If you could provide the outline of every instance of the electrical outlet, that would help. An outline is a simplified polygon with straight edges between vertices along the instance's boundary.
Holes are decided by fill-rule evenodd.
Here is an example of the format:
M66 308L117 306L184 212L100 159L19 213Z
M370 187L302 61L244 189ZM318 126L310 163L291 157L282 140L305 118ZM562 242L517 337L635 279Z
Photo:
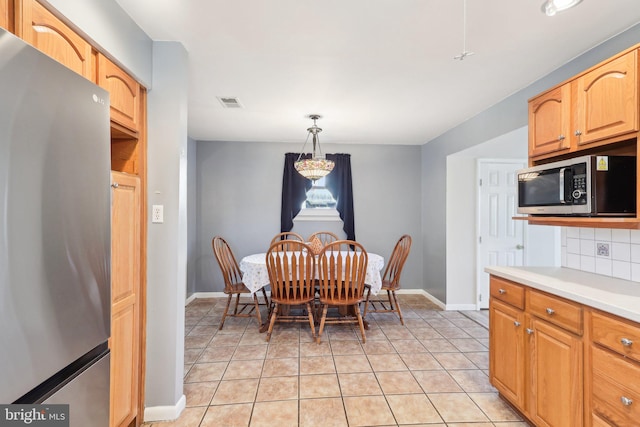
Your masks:
M164 222L163 215L163 205L153 205L152 208L152 223L162 223Z

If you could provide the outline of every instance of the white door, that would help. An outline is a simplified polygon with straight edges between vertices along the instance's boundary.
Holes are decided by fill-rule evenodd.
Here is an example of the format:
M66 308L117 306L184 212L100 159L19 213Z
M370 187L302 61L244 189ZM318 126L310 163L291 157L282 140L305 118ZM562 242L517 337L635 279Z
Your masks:
M524 221L511 219L517 214L517 182L516 171L524 167L526 162L517 160L490 160L480 159L478 165L479 189L478 193L477 280L477 305L479 309L488 308L489 296L489 275L483 270L487 266L523 266L524 252L523 234Z

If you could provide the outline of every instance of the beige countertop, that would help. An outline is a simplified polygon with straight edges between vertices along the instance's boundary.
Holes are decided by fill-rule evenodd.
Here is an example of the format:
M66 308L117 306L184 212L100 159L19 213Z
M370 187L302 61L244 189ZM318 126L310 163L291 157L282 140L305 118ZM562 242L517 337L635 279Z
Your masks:
M506 267L490 266L485 268L485 272L526 285L530 287L593 307L619 316L640 323L640 283L610 277L562 267Z

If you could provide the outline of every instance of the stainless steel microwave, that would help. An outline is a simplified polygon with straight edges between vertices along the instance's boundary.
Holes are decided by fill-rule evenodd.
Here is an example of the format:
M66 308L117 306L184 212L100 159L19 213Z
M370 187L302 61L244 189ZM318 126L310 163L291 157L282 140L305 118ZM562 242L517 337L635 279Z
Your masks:
M636 216L636 156L601 156L589 155L523 169L517 172L518 184L518 213L548 215L591 216Z

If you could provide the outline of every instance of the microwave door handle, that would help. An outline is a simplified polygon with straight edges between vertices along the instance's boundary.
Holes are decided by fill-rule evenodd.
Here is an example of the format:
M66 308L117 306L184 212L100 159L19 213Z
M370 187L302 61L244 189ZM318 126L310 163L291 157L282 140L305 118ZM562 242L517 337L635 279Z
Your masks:
M565 200L565 169L567 168L561 168L559 172L559 197L560 203L566 203Z

